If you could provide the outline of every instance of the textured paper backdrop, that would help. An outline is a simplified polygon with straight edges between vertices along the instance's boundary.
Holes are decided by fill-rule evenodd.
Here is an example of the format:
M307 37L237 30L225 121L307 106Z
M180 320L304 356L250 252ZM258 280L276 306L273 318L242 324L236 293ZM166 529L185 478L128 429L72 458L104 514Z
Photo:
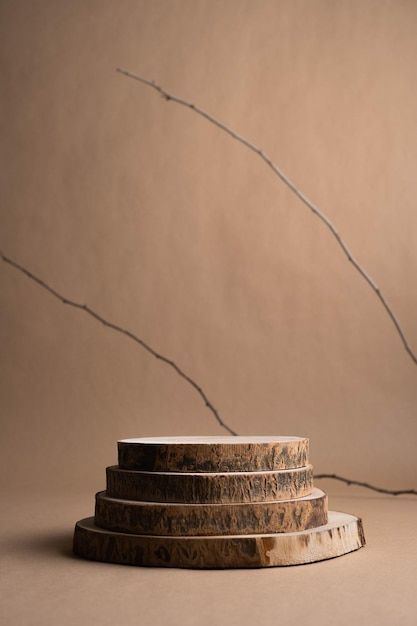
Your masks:
M137 71L197 103L264 148L336 224L357 257L377 281L398 315L413 346L417 350L417 177L417 85L414 74L417 55L417 3L410 1L155 1L43 1L1 2L2 91L1 248L70 298L89 304L105 317L133 331L176 362L201 384L226 421L241 434L297 434L310 436L316 471L332 471L394 487L416 486L417 372L377 299L351 267L321 224L254 156L207 123L114 71L117 65ZM193 390L164 365L78 311L67 308L4 263L1 267L1 442L2 478L13 488L98 489L104 487L104 467L115 461L115 440L140 435L223 433Z

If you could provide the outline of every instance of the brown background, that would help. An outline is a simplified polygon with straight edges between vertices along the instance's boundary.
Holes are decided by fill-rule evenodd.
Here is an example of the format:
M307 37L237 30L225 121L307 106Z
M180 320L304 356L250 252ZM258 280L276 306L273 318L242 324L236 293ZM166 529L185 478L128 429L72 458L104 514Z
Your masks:
M117 65L139 72L199 104L263 147L334 221L356 255L384 291L417 351L416 311L417 217L416 138L417 116L417 3L368 1L134 1L42 2L1 2L3 93L2 116L2 249L70 298L87 303L109 319L130 329L178 363L201 384L228 423L241 434L297 434L310 436L316 471L334 471L395 487L415 483L417 372L375 296L347 262L322 224L250 153L204 121L114 71ZM3 263L0 274L1 324L2 461L7 474L22 487L101 487L104 466L114 461L117 438L158 434L214 434L222 432L195 392L170 370L129 341L105 329L79 311L68 309Z
M322 224L250 153L204 121L115 72L117 65L139 72L200 105L264 148L303 190L325 210L392 304L412 345L417 351L417 210L417 81L417 2L410 0L199 1L195 0L1 1L2 88L1 248L68 297L90 305L108 319L130 329L180 365L201 384L226 421L241 434L297 434L310 436L315 471L331 471L393 487L416 486L417 372L375 296L347 262ZM175 373L127 340L100 326L81 312L64 306L4 263L0 266L1 331L1 476L8 493L58 493L47 506L39 499L36 525L50 538L44 515L60 515L58 528L92 512L94 491L104 487L104 466L115 462L115 440L128 436L223 433L197 396ZM385 562L383 548L394 527L380 529L379 520L391 521L399 507L379 515L366 508L368 535L379 539L379 559L367 563L369 577ZM11 511L9 531L20 520L35 520L34 508L19 501ZM210 578L204 579L207 607L223 593ZM371 592L375 608L390 586L387 580ZM335 565L340 576L350 558L369 559L371 547ZM24 560L40 555L29 547L19 534ZM393 605L412 591L400 581ZM394 560L400 545L411 555L411 547L402 540L391 546ZM351 573L360 594L363 581L355 566ZM87 570L86 591L97 572L121 569ZM62 499L71 492L81 494L77 504ZM354 605L356 590L343 599ZM379 609L392 624L395 614ZM175 602L161 583L175 613ZM38 623L47 623L43 607ZM328 599L329 587L317 591ZM294 584L286 578L284 593ZM238 581L232 584L238 603ZM94 592L100 601L101 581ZM79 619L92 620L88 610Z

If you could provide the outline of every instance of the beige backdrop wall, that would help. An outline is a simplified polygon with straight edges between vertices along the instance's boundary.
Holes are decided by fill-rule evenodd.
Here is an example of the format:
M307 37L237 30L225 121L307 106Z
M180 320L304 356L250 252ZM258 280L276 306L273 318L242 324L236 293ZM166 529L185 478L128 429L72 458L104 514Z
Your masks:
M89 304L105 317L133 331L175 361L200 383L222 415L239 433L298 434L310 436L316 471L331 471L391 486L416 486L417 372L374 294L351 267L321 224L254 156L207 123L115 72L116 65L137 71L197 103L263 147L329 216L393 305L413 346L417 350L417 177L417 86L415 75L417 52L417 3L412 1L292 1L196 0L1 1L2 91L1 248L70 298ZM103 467L115 461L115 440L128 436L174 434L218 434L222 432L193 390L167 368L125 338L102 327L81 312L64 306L4 263L0 265L1 335L1 441L2 479L17 488L99 489L104 485Z

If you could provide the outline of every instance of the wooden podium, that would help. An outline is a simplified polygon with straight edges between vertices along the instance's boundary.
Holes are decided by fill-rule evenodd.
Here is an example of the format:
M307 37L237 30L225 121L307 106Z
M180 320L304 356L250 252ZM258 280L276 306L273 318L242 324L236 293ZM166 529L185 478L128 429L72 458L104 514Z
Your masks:
M313 486L313 475L308 456L308 439L299 437L227 436L223 437L172 437L129 439L118 441L118 466L107 467L107 490L96 494L95 517L77 521L74 534L74 553L84 558L106 562L144 566L199 568L252 568L304 564L344 555L366 545L360 518L344 513L328 511L326 494Z

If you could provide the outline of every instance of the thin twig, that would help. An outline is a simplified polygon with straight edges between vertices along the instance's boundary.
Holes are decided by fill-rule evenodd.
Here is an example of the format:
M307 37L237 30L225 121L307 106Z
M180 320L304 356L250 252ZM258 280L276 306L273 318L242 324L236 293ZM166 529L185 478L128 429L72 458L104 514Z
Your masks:
M116 71L128 77L147 85L159 93L165 100L175 102L190 109L216 126L257 155L287 186L324 224L336 240L340 248L356 270L368 284L378 298L392 322L399 336L406 351L416 366L417 364L417 357L411 348L399 322L392 309L374 281L354 257L334 225L321 209L308 198L270 157L260 148L243 137L219 120L196 105L167 91L153 81L118 67Z
M319 474L314 476L314 480L321 479L331 479L340 481L350 486L351 485L359 486L376 492L395 496L404 495L417 495L417 490L415 489L392 490L385 488L377 487L365 482L349 479L340 476L336 474Z
M107 320L87 305L76 302L60 294L43 280L15 261L0 252L1 259L21 272L66 305L76 308L86 313L107 327L126 336L138 344L149 353L157 359L165 363L175 370L180 377L181 377L194 388L203 400L205 404L214 416L220 426L226 430L232 435L238 434L232 428L228 426L220 416L218 411L210 401L200 385L183 371L174 361L164 356L156 351L143 340L132 332L123 328L116 324Z

